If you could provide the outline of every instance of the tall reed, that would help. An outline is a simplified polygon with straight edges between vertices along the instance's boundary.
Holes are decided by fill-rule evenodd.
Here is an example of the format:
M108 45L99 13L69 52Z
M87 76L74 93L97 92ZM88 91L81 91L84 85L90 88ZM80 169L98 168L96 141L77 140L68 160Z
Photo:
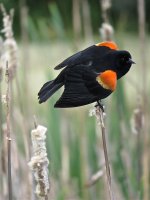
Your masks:
M138 12L139 26L139 30L140 48L141 64L142 68L141 66L142 81L141 79L142 87L142 107L144 115L144 124L142 133L143 135L143 147L142 156L143 180L143 200L147 200L150 199L150 191L149 193L150 187L150 176L149 165L150 161L149 154L150 149L149 146L150 146L149 139L149 115L147 110L148 104L147 91L147 74L148 72L146 60L146 51L147 47L146 42L146 35L145 26L146 28L145 21L145 1L143 0L138 0Z

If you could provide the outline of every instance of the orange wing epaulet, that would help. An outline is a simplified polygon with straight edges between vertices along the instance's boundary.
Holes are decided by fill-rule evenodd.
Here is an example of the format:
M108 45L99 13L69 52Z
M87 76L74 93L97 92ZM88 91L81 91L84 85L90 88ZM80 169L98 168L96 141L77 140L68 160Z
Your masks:
M116 45L117 44L112 41L106 41L104 42L103 42L95 44L97 46L104 46L114 50L118 50L118 46Z

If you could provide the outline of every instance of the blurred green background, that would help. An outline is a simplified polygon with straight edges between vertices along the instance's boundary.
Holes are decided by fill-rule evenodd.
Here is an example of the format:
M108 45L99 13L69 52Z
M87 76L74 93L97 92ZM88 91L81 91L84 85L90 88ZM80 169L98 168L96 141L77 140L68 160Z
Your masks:
M58 200L95 200L101 199L105 200L109 199L109 195L104 164L104 159L100 128L97 124L95 117L89 117L89 111L93 105L70 109L54 109L53 105L60 96L63 91L59 91L49 100L44 104L38 105L37 94L42 85L47 81L54 78L59 72L52 69L63 60L79 50L83 49L91 45L102 41L99 30L103 21L100 0L40 0L35 1L31 0L1 0L8 13L11 8L15 9L13 23L14 37L17 41L18 49L17 53L18 65L16 74L12 82L11 112L12 144L12 168L13 194L14 198L19 200L36 199L34 196L34 185L31 177L31 173L27 165L32 153L30 137L30 132L34 127L34 114L38 124L44 125L48 128L47 141L47 145L48 157L50 161L49 170L50 181L51 187L49 195L49 199ZM113 183L114 194L118 200L149 200L150 190L150 173L148 163L150 164L149 147L150 136L149 133L149 125L145 130L145 125L149 118L149 90L147 90L149 83L149 73L143 67L139 34L138 13L138 1L132 0L121 1L119 0L112 0L110 8L107 13L111 24L114 29L113 39L118 45L120 49L128 50L136 63L125 77L118 81L117 90L109 97L103 101L106 107L106 123L107 143ZM0 199L7 199L6 172L6 163L4 142L5 138L4 124L6 120L5 107L0 111L1 118L1 155L2 165L0 169L1 177L1 194ZM150 65L149 54L150 56L150 41L149 37L150 25L150 0L145 0L146 26L146 38L145 55L146 66ZM100 170L104 173L95 184L89 187L86 186L93 175ZM1 93L5 95L5 79L3 74L3 78L1 82ZM147 104L143 105L143 90L146 91ZM143 89L143 74L144 74L147 87ZM2 13L1 15L0 27L3 29ZM147 114L144 113L146 108ZM0 35L4 38L4 34Z
M19 38L21 37L21 21L23 20L20 16L23 6L27 6L28 18L28 33L31 40L38 41L42 39L47 39L51 40L55 38L59 39L63 37L71 39L74 33L73 30L74 4L75 6L77 1L79 5L79 9L81 24L82 25L81 30L84 26L83 22L89 23L84 18L84 11L85 7L83 7L85 2L80 0L73 1L71 0L66 0L62 2L61 0L45 0L43 1L39 0L35 1L31 0L1 0L1 3L4 3L7 10L13 8L15 9L14 23L13 28L14 26L15 36ZM109 11L110 16L110 20L112 23L115 29L120 31L120 28L127 31L137 33L138 29L137 8L137 1L135 0L130 1L130 0L123 1L117 0L112 0L112 7ZM102 16L100 10L100 0L88 0L88 7L90 14L91 27L94 35L98 35L98 28L102 21ZM150 23L149 25L150 14L149 10L150 6L150 0L145 0L145 6L147 26L147 30L150 31ZM82 29L81 31L82 37L86 34Z

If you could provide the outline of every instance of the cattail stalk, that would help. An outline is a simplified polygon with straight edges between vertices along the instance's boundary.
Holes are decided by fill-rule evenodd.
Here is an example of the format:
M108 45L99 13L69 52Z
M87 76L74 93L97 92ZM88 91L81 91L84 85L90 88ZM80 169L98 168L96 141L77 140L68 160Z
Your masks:
M101 107L100 103L98 101L98 106L96 108L96 115L99 120L101 128L102 138L104 154L105 162L106 172L108 185L109 191L109 195L111 200L114 200L114 196L112 187L112 183L110 169L108 155L106 141L106 134L104 122L104 112ZM111 7L111 0L100 0L102 13L103 22L100 29L99 29L101 36L103 40L110 41L112 40L114 31L113 28L109 22L108 11Z
M8 67L8 63L7 61L6 72L6 82L7 86L6 97L6 118L7 130L6 135L7 133L6 137L7 141L7 159L8 163L7 163L8 179L8 190L9 200L12 200L12 185L11 168L11 143L10 126L10 77Z
M80 0L76 0L72 2L72 4L73 8L72 6L73 13L72 11L73 15L73 24L74 38L75 44L77 49L79 47L81 39L81 32L82 28L80 27L82 27L81 23L80 8Z
M112 26L109 22L108 11L111 7L111 0L100 0L101 5L101 9L102 13L103 22L100 28L99 29L100 34L103 40L110 41L111 41L113 36L114 30Z
M0 62L0 142L1 140L0 144L1 142L0 153L0 160L2 157L2 152L3 140L3 136L2 132L3 134L2 128L3 118L2 103L2 85L1 87L2 83L1 85L2 81L2 74L3 70ZM3 185L2 187L3 182L3 178L1 178L0 184L0 192L3 193ZM2 163L0 163L0 177L2 177L3 172L2 171ZM0 49L2 49L2 45L3 46L1 38L0 39ZM2 53L0 50L0 58L2 54Z
M146 56L146 41L145 22L145 1L143 0L138 0L138 4L139 28L140 48L141 61L142 83L142 91L143 103L142 101L143 107L144 119L143 138L143 187L144 193L143 191L144 197L143 195L143 200L149 200L150 198L149 186L150 182L149 164L150 160L149 155L149 147L148 126L148 116L147 109L148 105L147 92L147 75Z
M141 181L142 173L141 167L142 169L142 140L143 136L142 136L144 125L144 115L141 102L142 101L138 100L138 103L135 109L134 110L132 119L131 123L132 121L132 132L136 137L136 149L138 157L137 162L137 176L138 188L140 191L141 183L140 185Z
M110 199L113 200L114 200L114 196L112 186L111 174L110 169L108 155L106 142L106 138L105 136L106 134L104 120L104 112L99 105L98 107L97 105L96 110L97 108L96 112L99 116L100 126L101 126L102 140L103 144L104 156L105 160L106 172L108 184Z
M104 154L105 164L106 170L107 180L109 192L110 200L114 200L114 195L112 185L111 175L109 163L107 148L106 141L106 134L104 120L104 115L105 115L104 111L101 107L100 103L98 101L98 105L96 105L94 109L92 109L91 113L90 111L90 116L91 116L95 115L97 120L98 125L100 125L101 129L102 138L103 146Z
M83 0L81 1L82 5L83 19L83 26L85 38L85 41L93 41L93 37L91 36L93 36L91 22L90 12L90 8L89 5L88 0Z

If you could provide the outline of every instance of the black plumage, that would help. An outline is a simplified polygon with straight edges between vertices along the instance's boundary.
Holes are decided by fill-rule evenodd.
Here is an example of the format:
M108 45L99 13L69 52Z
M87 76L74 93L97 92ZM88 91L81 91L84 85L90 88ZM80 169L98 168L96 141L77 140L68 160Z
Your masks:
M64 91L60 99L56 102L55 107L59 107L63 108L68 107L75 107L85 105L99 100L105 98L112 93L112 90L104 88L97 80L97 76L106 71L110 70L116 73L117 79L121 78L124 75L128 72L133 62L131 59L130 53L126 51L121 51L111 48L107 46L100 46L94 45L90 47L71 56L55 67L55 70L62 69L59 75L55 79L44 84L38 94L39 103L43 103L55 93L58 89L64 85Z

